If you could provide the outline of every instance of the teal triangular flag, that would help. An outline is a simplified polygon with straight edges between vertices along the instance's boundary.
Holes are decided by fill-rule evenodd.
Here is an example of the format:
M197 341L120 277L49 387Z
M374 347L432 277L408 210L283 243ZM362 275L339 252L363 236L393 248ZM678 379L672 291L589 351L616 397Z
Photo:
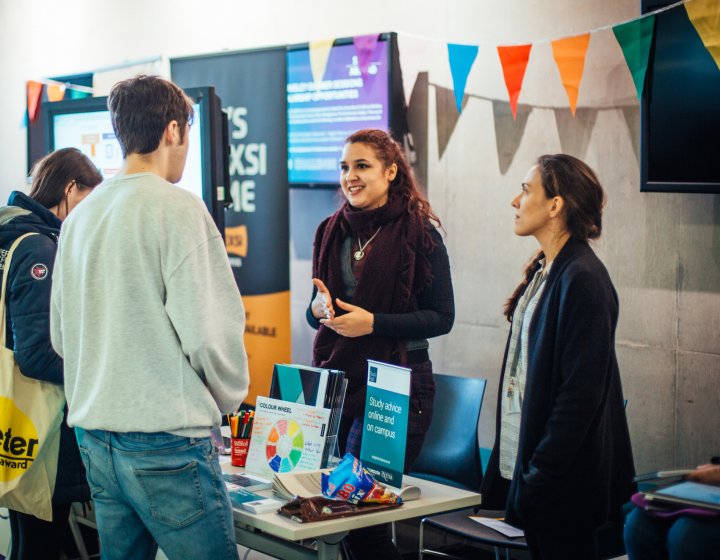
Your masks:
M478 46L455 44L448 44L448 50L450 66L453 82L456 104L459 113L462 109L462 102L464 95L468 76L479 50Z
M67 89L70 99L81 99L92 96L90 92L89 92L72 88L70 85Z
M651 15L646 17L614 26L613 32L621 48L635 85L638 97L642 96L652 39L655 16Z

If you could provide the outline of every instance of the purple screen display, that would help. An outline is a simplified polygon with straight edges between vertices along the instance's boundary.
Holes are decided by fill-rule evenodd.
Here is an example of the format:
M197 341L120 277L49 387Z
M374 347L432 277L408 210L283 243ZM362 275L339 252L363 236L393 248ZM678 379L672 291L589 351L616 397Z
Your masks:
M353 44L334 46L331 50L323 80L317 84L313 82L308 49L290 50L287 54L288 159L288 179L291 184L324 183L339 183L339 162L345 138L357 130L364 128L377 128L388 130L389 123L388 106L389 67L387 54L388 42L379 40L370 59L367 76L362 76L358 66L356 51Z

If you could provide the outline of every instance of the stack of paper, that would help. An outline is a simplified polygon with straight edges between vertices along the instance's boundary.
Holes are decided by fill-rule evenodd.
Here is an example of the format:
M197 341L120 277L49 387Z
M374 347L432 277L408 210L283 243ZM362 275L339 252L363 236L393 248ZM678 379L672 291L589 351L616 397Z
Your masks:
M272 484L273 494L278 497L285 500L290 500L296 497L309 497L322 495L321 486L321 474L329 472L328 468L319 470L288 473L278 473L274 476Z
M283 501L262 496L249 491L243 488L226 483L231 502L235 507L255 514L264 513L271 511L275 511L283 505Z

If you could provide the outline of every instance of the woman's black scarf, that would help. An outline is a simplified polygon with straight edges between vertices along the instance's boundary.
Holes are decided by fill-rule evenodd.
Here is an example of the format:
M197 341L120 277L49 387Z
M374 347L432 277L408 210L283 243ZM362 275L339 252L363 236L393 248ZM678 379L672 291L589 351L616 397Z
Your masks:
M344 314L334 300L344 294L341 264L342 245L346 237L369 239L382 225L382 230L373 243L372 250L368 253L351 303L373 313L402 313L416 310L416 296L431 283L431 270L428 257L434 246L430 233L430 225L416 212L409 212L406 201L399 197L391 197L383 207L370 210L355 210L347 203L318 228L314 243L313 276L322 280L332 296L336 316ZM316 335L313 350L313 366L344 370L348 381L344 410L345 416L361 416L364 409L368 359L397 364L406 363L405 350L401 340L370 335L348 339L321 324Z

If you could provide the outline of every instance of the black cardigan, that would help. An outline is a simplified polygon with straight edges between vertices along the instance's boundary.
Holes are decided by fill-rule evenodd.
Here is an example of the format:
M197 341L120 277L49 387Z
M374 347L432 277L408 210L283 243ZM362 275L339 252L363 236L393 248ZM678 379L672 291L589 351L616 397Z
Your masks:
M585 241L569 240L556 257L530 324L528 343L528 368L519 437L518 456L506 503L507 522L526 528L560 527L564 524L594 526L620 519L622 507L633 492L634 467L615 347L615 332L618 316L618 298L606 269ZM487 497L483 507L495 506L506 487L499 473L499 431L501 410L499 394L496 439L482 490ZM508 350L506 346L503 368L504 373Z

